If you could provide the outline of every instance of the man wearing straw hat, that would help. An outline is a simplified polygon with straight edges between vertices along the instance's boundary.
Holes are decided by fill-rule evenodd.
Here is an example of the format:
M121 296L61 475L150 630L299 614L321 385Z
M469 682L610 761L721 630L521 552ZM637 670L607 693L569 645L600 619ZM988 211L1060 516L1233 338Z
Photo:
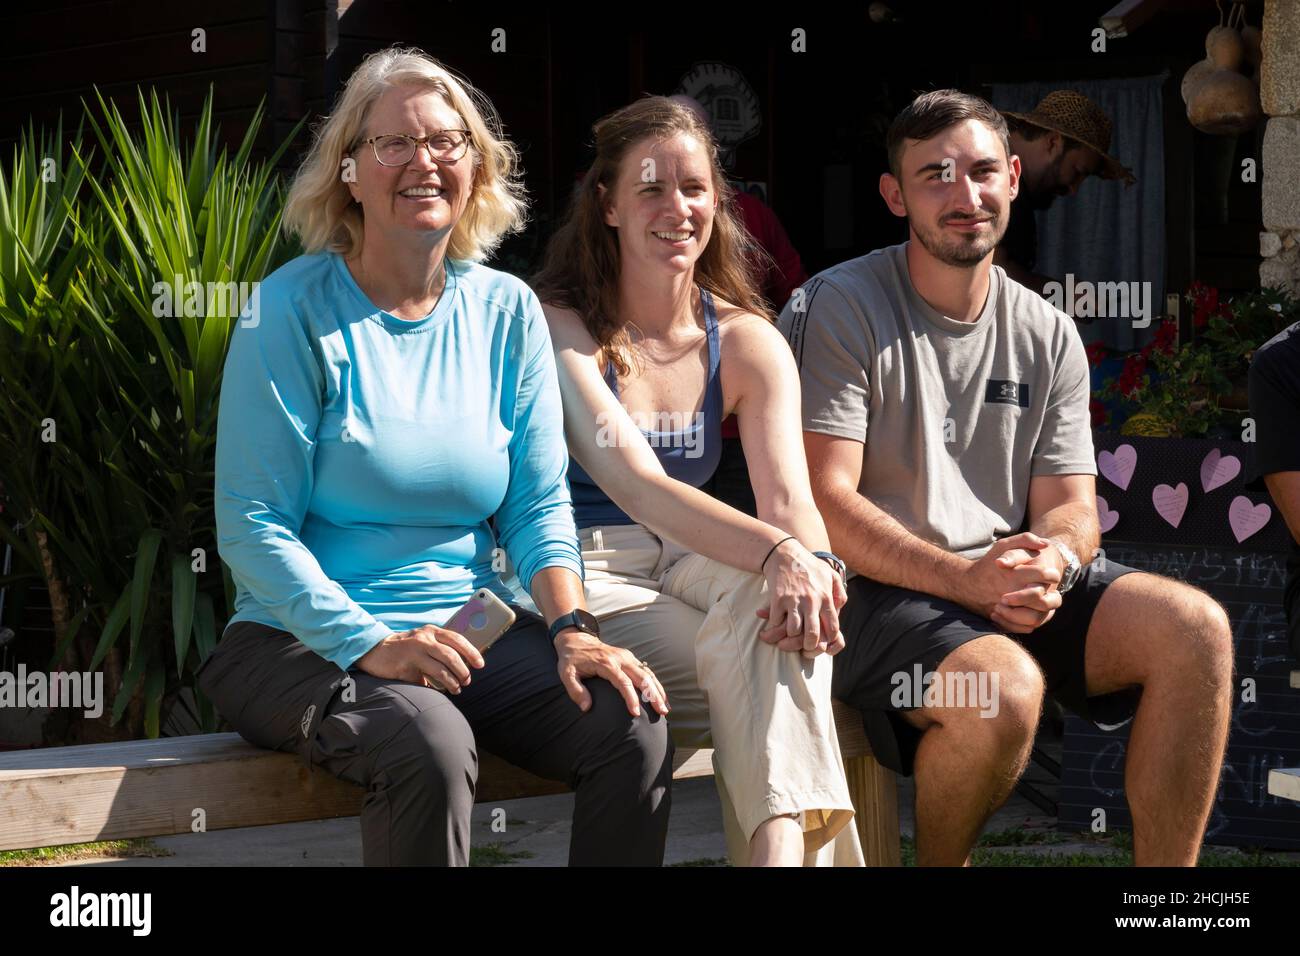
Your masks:
M1037 235L1034 211L1048 209L1058 196L1074 195L1087 177L1094 175L1107 180L1124 180L1126 187L1137 180L1131 171L1109 154L1113 125L1104 111L1084 95L1071 90L1056 90L1046 95L1030 113L1001 111L1008 125L1012 153L1021 159L1020 193L1012 206L1009 225L993 259L1015 280L1039 292L1053 279L1034 272L1037 258Z

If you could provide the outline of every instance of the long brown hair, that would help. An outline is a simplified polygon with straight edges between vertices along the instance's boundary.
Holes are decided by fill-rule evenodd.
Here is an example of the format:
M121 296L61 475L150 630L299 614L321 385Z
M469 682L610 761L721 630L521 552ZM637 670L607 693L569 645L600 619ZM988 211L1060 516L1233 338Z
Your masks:
M631 145L648 137L663 139L679 134L694 136L709 152L713 186L719 198L711 235L694 268L695 283L724 301L772 320L771 311L758 290L754 266L764 254L745 229L733 207L733 191L722 170L711 131L690 108L665 97L647 96L608 115L594 125L596 156L564 218L548 245L542 268L532 279L532 286L544 303L574 310L620 375L631 372L626 357L631 342L619 314L620 252L616 228L605 224L599 189L603 185L611 194L616 186L620 165Z

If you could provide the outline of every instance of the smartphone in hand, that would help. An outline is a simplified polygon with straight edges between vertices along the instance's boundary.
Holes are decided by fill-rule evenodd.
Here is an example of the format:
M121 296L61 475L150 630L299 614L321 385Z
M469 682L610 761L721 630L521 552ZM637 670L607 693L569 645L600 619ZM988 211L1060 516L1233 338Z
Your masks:
M481 588L442 625L444 629L455 631L463 636L481 653L486 652L494 642L507 632L516 620L515 612L489 589ZM437 691L446 692L446 688L433 678L425 677L425 683Z
M514 624L516 617L514 611L489 589L481 588L442 626L446 629L455 631L465 637L480 653L484 652Z

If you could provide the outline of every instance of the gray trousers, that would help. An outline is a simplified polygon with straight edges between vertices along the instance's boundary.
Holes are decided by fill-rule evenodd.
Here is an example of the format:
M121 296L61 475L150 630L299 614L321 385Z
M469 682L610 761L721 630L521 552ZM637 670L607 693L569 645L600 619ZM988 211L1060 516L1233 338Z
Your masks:
M541 620L516 607L517 623L485 655L485 668L472 671L472 682L455 696L403 681L376 678L355 668L346 673L309 649L288 632L252 622L235 622L198 672L198 685L237 733L256 746L297 753L307 763L366 788L361 817L364 865L467 865L479 746L517 766L572 787L576 796L569 865L662 865L670 807L673 748L665 720L643 705L640 717L632 717L616 690L605 679L587 679L593 705L585 715L570 699L559 680L554 649Z

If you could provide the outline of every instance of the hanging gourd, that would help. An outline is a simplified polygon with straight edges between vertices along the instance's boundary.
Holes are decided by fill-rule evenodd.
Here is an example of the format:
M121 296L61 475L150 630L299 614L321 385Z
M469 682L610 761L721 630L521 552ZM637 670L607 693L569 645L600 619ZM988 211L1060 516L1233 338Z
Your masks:
M1191 95L1201 82L1217 69L1213 61L1207 58L1192 65L1185 74L1181 84L1181 94L1185 104L1189 104Z
M1238 71L1245 56L1245 48L1240 34L1232 26L1220 25L1210 30L1206 38L1206 49L1207 57L1218 69Z
M1188 119L1194 127L1203 132L1216 135L1238 134L1252 129L1261 117L1258 88L1251 79L1233 71L1219 70L1211 74L1198 86L1188 107Z
M1241 35L1245 52L1246 63L1252 68L1252 76L1258 85L1260 68L1262 61L1262 49L1261 45L1262 35L1259 28L1249 25L1244 25L1241 30Z
M1220 24L1209 31L1206 40L1206 59L1193 65L1184 76L1181 87L1189 121L1197 130L1214 135L1235 135L1253 128L1262 116L1257 81L1239 72L1243 66L1253 70L1257 67L1259 55L1259 31L1251 26L1249 37L1237 28L1244 22L1245 4L1238 0L1233 5L1225 23L1220 5Z

